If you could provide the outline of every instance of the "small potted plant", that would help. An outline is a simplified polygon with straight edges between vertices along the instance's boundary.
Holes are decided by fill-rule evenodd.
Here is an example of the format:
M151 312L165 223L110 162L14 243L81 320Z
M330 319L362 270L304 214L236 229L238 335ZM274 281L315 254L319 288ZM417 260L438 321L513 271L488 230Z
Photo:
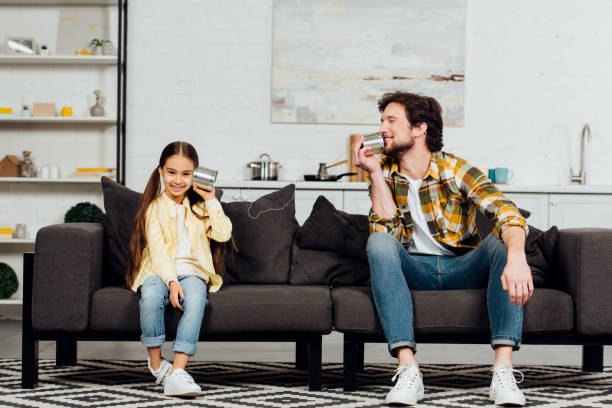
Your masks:
M89 46L93 48L93 54L98 55L102 55L103 51L102 47L103 47L105 39L99 39L93 38L95 39L92 39L89 45Z
M29 105L25 104L22 107L21 116L24 117L30 117L31 115L31 111L29 107Z
M95 104L90 108L90 112L91 116L98 117L104 116L105 112L104 108L101 103L101 91L99 90L94 90L93 92L95 96L96 100Z

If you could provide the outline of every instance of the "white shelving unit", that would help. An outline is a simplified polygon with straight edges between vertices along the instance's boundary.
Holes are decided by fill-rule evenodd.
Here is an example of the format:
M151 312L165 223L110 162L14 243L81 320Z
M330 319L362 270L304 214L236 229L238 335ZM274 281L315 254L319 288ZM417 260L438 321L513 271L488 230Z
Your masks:
M112 126L116 125L117 120L116 117L59 117L61 116L54 117L30 117L8 116L4 117L0 116L0 123L33 124L37 123L40 124L80 124L101 125Z
M61 65L116 65L118 60L117 56L102 56L88 55L90 56L76 55L72 56L66 55L44 56L34 55L0 55L0 64L31 64L52 65L56 64Z
M72 171L79 167L116 167L116 176L124 183L125 117L126 92L125 39L127 0L0 0L0 47L4 49L4 36L33 37L37 43L57 35L54 19L71 10L100 10L110 16L110 32L103 34L103 38L112 40L117 55L22 55L16 54L0 55L0 77L4 76L9 87L3 87L3 106L13 106L13 115L0 115L0 160L7 154L20 155L22 150L30 150L38 171L44 165L59 165L61 178L48 178L0 177L0 225L27 224L26 239L0 239L0 261L8 264L16 271L19 281L19 291L10 299L0 300L0 305L22 305L22 279L23 253L33 251L37 231L44 226L63 222L65 212L79 202L90 202L102 207L102 194L100 178L71 177ZM75 117L21 117L19 110L22 103L53 102L58 110L63 106L73 106ZM98 117L88 116L94 89L101 89L106 116ZM29 15L21 24L22 15ZM84 38L88 43L92 38Z

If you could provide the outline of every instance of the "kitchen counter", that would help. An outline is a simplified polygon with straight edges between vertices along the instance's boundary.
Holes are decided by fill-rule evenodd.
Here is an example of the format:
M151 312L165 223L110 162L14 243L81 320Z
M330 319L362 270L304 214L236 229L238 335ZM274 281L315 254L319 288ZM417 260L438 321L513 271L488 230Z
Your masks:
M350 182L344 181L328 182L318 181L308 182L301 180L260 181L258 180L220 180L216 182L216 186L220 188L270 189L276 189L281 188L291 183L295 184L297 189L306 190L367 190L367 183L363 182ZM503 192L514 193L542 193L575 194L612 194L612 185L526 185L499 184L495 185Z

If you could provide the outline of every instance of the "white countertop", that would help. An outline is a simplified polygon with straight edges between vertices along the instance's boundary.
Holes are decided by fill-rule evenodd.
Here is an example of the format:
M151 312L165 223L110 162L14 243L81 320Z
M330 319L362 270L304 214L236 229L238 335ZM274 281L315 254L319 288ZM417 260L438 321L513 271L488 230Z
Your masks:
M341 180L333 182L329 182L315 181L311 182L291 180L268 181L254 180L219 180L214 184L220 188L268 189L276 189L281 188L291 183L295 184L297 189L308 190L367 190L367 183L363 182L350 182ZM495 184L502 192L515 193L549 193L582 194L612 194L612 185L527 185Z

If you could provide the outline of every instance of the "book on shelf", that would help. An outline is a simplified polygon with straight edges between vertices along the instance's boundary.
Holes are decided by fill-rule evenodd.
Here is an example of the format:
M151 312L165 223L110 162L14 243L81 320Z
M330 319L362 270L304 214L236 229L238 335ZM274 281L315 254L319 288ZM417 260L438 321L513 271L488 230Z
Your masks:
M99 178L103 176L113 179L115 178L115 168L97 167L78 167L74 173L74 177L93 178Z

